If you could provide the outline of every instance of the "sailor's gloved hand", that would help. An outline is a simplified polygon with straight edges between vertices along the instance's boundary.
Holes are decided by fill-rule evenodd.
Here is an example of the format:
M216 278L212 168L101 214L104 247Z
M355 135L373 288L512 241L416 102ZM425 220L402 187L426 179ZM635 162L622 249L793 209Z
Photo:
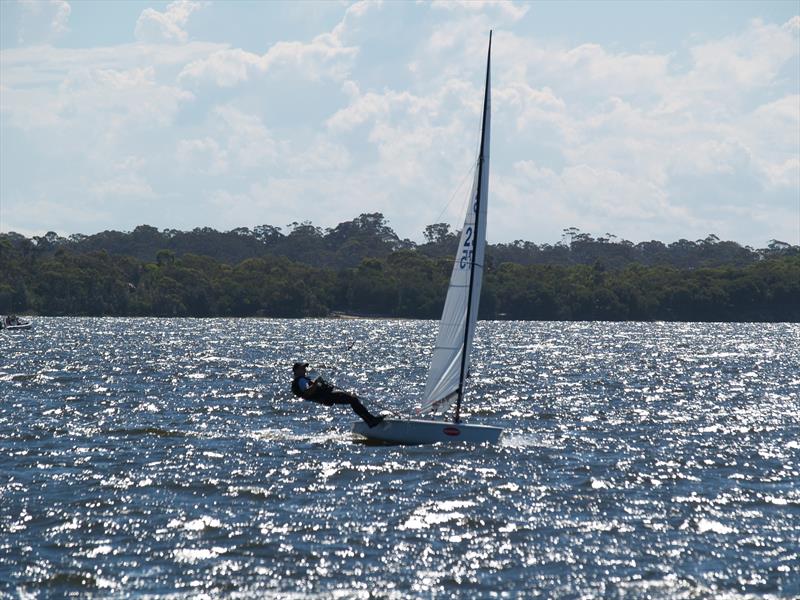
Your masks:
M319 389L325 392L332 391L335 387L320 377L314 381Z

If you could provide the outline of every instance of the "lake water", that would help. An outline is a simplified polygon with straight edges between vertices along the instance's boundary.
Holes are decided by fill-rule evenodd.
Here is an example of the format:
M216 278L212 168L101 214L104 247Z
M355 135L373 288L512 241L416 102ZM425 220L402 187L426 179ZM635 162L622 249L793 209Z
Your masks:
M412 413L421 392L437 324L429 321L367 320L243 320L37 318L32 332L0 333L0 597L169 595L173 597L544 597L677 598L798 597L800 588L800 324L560 323L480 322L465 420L507 428L499 446L374 447L355 441L348 429L355 416L345 407L326 408L293 398L289 391L290 363L302 358L339 386L356 391L371 406Z

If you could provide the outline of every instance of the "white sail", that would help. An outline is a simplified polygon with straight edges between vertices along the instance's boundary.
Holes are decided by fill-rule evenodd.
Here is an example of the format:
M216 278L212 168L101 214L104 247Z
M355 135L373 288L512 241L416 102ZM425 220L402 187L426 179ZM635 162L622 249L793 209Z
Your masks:
M463 391L463 379L468 371L470 354L478 310L484 266L489 169L490 127L490 61L487 57L486 83L482 121L482 135L475 175L448 289L420 412L425 413L446 411Z

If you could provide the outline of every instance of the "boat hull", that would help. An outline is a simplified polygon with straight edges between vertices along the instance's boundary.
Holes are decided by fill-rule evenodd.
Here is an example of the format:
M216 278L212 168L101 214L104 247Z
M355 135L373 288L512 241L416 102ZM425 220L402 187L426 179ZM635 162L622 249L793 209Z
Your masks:
M27 330L31 329L31 323L23 323L25 324L15 325L4 325L0 328L11 331L18 330Z
M482 425L470 425L448 421L438 421L414 419L387 419L371 429L363 420L353 423L351 431L372 441L394 444L406 444L413 445L437 443L441 442L448 443L462 442L475 443L497 443L503 430L502 428Z

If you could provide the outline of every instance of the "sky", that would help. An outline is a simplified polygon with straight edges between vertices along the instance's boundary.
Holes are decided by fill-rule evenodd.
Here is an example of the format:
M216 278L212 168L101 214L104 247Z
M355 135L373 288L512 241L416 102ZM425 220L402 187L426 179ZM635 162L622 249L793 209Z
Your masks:
M800 245L800 1L628 2L297 2L0 0L0 230L32 235L129 231L141 224L185 230L206 226L221 230L269 224L290 231L290 224L307 221L326 229L365 213L381 212L400 237L422 242L425 225L444 221L459 227L478 145L488 31L492 28L492 127L487 234L490 244L518 240L555 244L570 226L599 237L608 233L632 241L702 239L710 234L762 249L773 239Z

